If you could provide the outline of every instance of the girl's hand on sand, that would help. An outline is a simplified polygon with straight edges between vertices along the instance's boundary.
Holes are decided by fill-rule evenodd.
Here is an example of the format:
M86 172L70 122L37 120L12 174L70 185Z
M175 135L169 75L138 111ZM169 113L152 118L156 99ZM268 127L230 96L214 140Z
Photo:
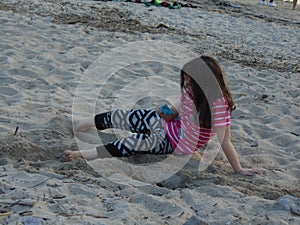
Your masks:
M246 169L243 168L239 171L236 172L239 174L245 176L251 176L255 174L263 175L261 171L260 170L256 168Z

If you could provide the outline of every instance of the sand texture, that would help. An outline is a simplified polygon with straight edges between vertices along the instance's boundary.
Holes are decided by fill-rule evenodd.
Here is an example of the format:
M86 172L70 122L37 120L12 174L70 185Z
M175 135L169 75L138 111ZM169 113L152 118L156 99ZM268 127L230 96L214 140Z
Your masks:
M170 9L163 7L147 7L143 4L122 1L116 2L107 1L53 0L1 0L0 5L0 206L0 224L173 224L300 224L300 11L300 7L293 11L291 2L276 1L277 7L262 6L256 1L234 0L227 2L200 0L181 1L195 6L178 9ZM171 102L178 96L179 68L164 61L175 61L185 54L189 56L206 54L214 56L221 64L227 76L237 108L232 114L231 130L233 143L240 157L242 165L260 168L264 176L244 177L233 173L232 169L222 153L203 171L198 171L200 159L198 154L191 157L183 168L166 180L146 183L136 171L147 165L166 159L158 156L139 156L123 159L106 159L89 164L85 160L65 161L62 153L67 149L76 150L95 146L94 131L74 135L73 126L74 119L94 114L90 109L102 112L119 106L152 108L164 97ZM169 60L151 61L152 48L148 43L169 43L180 46L181 50L162 45L156 59L162 54ZM135 54L127 51L117 55L114 49L138 41L146 45L136 47ZM148 86L158 97L147 97L147 89L135 81L141 78L141 83L149 78ZM98 135L106 143L116 136L127 135L106 132ZM94 68L111 70L115 76L94 73ZM78 86L82 99L79 105L74 98L78 96ZM96 68L100 56L105 56L100 68ZM95 102L86 100L95 91ZM133 63L116 69L124 61ZM138 101L131 101L131 96L136 96ZM138 62L144 56L148 61ZM163 90L171 90L168 96Z

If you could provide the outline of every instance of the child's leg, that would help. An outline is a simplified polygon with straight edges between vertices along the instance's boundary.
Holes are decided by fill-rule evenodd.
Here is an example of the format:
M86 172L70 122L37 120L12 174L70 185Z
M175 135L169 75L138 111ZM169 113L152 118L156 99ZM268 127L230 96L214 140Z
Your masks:
M78 131L87 131L90 127L95 127L99 130L102 130L110 128L115 128L134 132L141 133L145 133L150 132L156 127L159 122L160 118L156 111L152 110L132 110L128 111L124 110L114 110L114 111L98 114L94 118L92 117L78 121L75 125L75 129Z
M70 161L74 160L78 158L83 158L83 157L80 151L76 151L66 150L64 153L64 154L66 161Z
M72 161L78 159L76 158L80 158L88 160L94 160L100 158L121 157L132 155L136 153L136 151L130 149L124 145L119 143L123 140L123 139L116 142L108 144L108 145L96 147L95 149L90 150L76 151L66 150L64 153L66 161Z
M66 150L64 153L66 160L67 161L72 161L77 159L78 158L82 158L88 160L93 160L99 158L109 158L113 156L107 151L105 146L100 146L95 149L79 151L76 151Z
M166 136L163 126L161 117L153 110L139 110L129 111L117 110L119 111L113 111L119 114L117 115L112 114L112 118L117 121L116 117L118 116L121 118L125 116L128 117L124 119L125 123L122 122L115 125L118 125L118 128L124 129L129 129L133 132L138 132L140 133L135 133L131 136L126 138L120 139L105 146L97 147L98 155L101 155L101 151L106 150L114 157L120 157L132 155L136 154L137 152L141 152L153 154L168 154L173 152L173 150L169 140ZM123 126L119 126L120 124Z
M151 154L161 155L164 154L171 154L173 151L173 149L169 140L166 136L165 136L164 140L156 147L154 148L150 151L148 152Z
M96 150L92 150L77 152L66 151L65 154L67 160L73 160L80 157L88 160L92 160L97 158L118 157L133 155L140 151L155 154L163 154L170 153L173 151L169 142L166 142L166 135L162 123L161 117L153 110L133 110L129 111L121 110L115 110L115 111L99 114L95 116L95 126L100 130L113 127L134 132L138 132L129 137L122 139L116 141L107 145L98 147Z
M94 127L95 127L95 125L94 118L92 117L88 118L87 118L79 121L75 123L75 129L76 131L80 131L83 132L88 130L89 128Z
M298 0L293 0L293 9L295 10L296 9L297 1Z
M163 132L152 134L136 134L130 137L118 140L109 144L104 146L100 146L96 148L99 158L108 158L107 154L113 157L124 157L128 156L133 155L139 152L153 154L169 154L173 152L173 150L169 140L166 136L164 130Z
M108 128L112 128L112 125L110 121L110 116L111 112L107 112L105 113L97 114L96 116L92 117L77 121L75 125L75 130L78 131L82 131L82 132L86 131L90 128L95 127L99 130L107 129Z
M161 123L161 119L155 110L129 110L131 111L123 110L113 110L113 111L96 115L95 118L95 124L98 130L101 130L109 128L115 128L133 132L136 133L150 133L154 131Z
M138 134L136 133L129 137L117 140L107 145L103 146L97 148L98 154L98 155L102 155L101 151L105 150L110 153L113 157L123 157L133 155L137 153L138 152L150 153L152 149L154 149L158 147L164 140L165 134L164 130L162 128L161 132L157 132L148 134L146 133Z
M100 146L95 149L91 150L77 151L72 151L68 150L64 153L67 161L71 161L79 158L83 158L87 160L93 160L99 158L122 157L133 155L138 152L142 152L152 154L169 154L173 152L170 142L166 136L162 140L161 135L165 135L163 131L161 134L157 135L137 134L127 138L118 140L114 142L104 146Z
M88 160L92 160L97 158L98 157L97 155L97 151L95 150L78 151L76 151L66 150L64 153L66 160L66 161L70 161L74 160L78 158L82 158Z

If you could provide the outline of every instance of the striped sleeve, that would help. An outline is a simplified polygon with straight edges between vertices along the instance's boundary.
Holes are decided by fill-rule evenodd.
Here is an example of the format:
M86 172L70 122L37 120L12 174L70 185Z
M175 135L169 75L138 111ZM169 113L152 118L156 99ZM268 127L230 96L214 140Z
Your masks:
M230 114L229 107L227 102L224 98L222 99L217 99L214 103L212 108L213 114L213 119L212 124L213 122L213 127L221 127L230 126Z

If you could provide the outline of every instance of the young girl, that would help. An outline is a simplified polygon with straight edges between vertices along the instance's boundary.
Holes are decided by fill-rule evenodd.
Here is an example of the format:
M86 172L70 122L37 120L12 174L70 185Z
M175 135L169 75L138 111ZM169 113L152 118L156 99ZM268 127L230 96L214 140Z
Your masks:
M191 154L200 149L216 134L223 150L234 171L239 174L246 175L261 174L260 170L253 168L247 169L241 167L236 151L231 142L230 129L230 113L235 108L230 91L224 79L223 72L218 62L213 58L206 56L202 56L191 61L184 65L181 71L181 95L180 100L176 106L171 108L171 112L165 112L163 108L159 107L155 110L116 110L99 114L94 117L80 121L77 125L77 131L85 131L92 127L96 127L99 130L114 128L130 131L134 134L129 137L117 140L104 146L100 146L95 149L83 151L65 151L65 158L69 161L79 158L84 158L88 160L92 160L97 158L130 156L139 152L154 154L168 154L173 153L178 155L187 154Z

